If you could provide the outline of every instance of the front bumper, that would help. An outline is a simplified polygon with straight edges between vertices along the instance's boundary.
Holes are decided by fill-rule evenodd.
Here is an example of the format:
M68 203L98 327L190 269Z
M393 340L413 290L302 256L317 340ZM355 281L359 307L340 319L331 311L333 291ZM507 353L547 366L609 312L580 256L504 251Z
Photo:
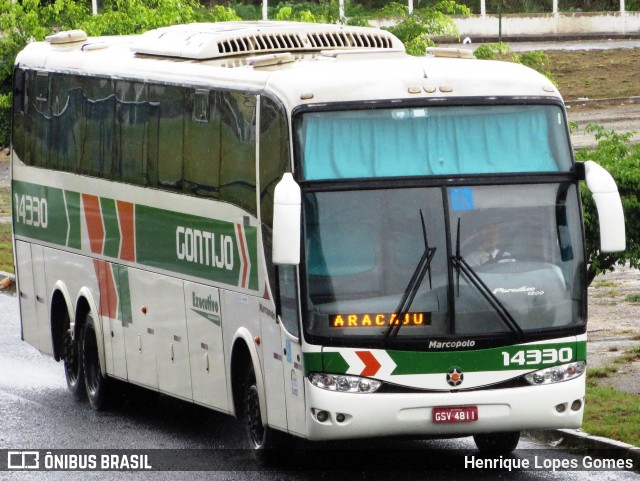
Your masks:
M307 437L311 440L329 440L392 436L455 436L482 433L545 429L576 428L581 427L584 409L585 378L584 374L578 378L555 384L514 388L463 392L388 394L383 393L355 394L327 391L314 386L306 379L306 397ZM432 419L432 408L444 406L478 406L478 420L472 422L450 423L435 423ZM325 421L318 421L318 411L325 411L329 414Z

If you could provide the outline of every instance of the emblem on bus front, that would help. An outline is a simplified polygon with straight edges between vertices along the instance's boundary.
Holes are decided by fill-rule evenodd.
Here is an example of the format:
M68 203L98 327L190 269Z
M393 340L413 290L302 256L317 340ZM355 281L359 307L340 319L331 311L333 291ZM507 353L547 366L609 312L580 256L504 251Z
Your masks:
M463 382L464 376L462 370L456 367L450 369L446 375L446 379L449 385L453 387L459 386Z

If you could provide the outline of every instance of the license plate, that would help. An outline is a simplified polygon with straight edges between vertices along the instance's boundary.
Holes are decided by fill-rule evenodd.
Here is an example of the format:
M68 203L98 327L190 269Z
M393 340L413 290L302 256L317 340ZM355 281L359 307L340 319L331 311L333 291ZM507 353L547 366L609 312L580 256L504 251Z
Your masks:
M462 406L458 407L435 407L432 411L432 419L434 423L455 423L474 422L478 420L478 410L477 406Z

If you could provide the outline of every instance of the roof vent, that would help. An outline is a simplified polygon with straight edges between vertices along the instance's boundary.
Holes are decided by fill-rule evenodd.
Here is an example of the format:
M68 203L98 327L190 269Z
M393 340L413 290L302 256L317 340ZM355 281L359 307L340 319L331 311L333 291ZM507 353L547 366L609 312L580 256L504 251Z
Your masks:
M62 31L45 37L45 40L51 44L64 44L78 42L87 40L88 36L83 30L71 30L67 31Z
M260 22L238 22L198 23L168 27L150 31L142 35L132 47L133 52L142 54L175 57L201 60L240 55L255 55L280 52L317 51L332 49L404 49L402 43L394 36L388 32L374 28L288 22L264 21Z

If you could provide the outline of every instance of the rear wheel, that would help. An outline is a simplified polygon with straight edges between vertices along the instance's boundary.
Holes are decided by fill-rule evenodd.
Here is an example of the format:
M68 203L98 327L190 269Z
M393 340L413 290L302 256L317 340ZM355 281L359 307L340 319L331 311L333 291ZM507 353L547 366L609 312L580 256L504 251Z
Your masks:
M474 435L474 440L478 449L484 453L497 453L508 454L515 450L518 444L520 436L520 432L501 432L497 433L490 433Z
M65 318L62 344L63 350L63 359L65 376L68 389L75 400L83 400L86 394L84 379L84 375L82 367L82 329L78 334L75 339L73 338L68 314L65 310Z
M88 313L85 320L85 324L83 332L82 355L83 362L84 382L86 386L86 393L91 406L95 410L103 410L106 406L107 396L109 388L109 379L103 375L100 368L97 339L95 327L95 322L91 313Z

